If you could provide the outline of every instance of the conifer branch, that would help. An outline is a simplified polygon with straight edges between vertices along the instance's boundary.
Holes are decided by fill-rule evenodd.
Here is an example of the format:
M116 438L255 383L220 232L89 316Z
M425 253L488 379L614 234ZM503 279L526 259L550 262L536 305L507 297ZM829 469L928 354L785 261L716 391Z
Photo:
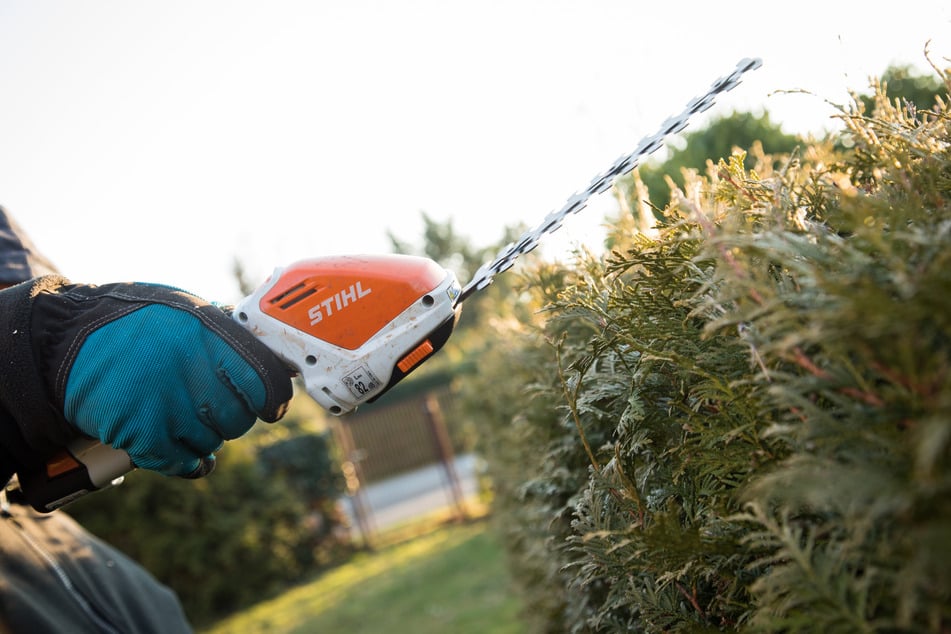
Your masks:
M816 365L798 346L793 349L793 361L798 365L817 378L826 379L830 379L830 374L826 371ZM884 406L884 401L876 395L870 392L853 387L846 386L838 389L839 392L873 406L880 407Z
M615 458L614 463L625 490L627 491L637 506L637 514L638 526L644 526L645 520L645 505L636 485L632 479L628 477L622 465L622 461L620 455L620 444L615 444Z
M706 618L704 611L700 605L697 597L695 585L692 589L692 592L688 593L686 589L677 581L673 581L678 590L687 600L702 618Z
M570 414L591 464L597 474L600 475L601 468L591 448L586 436L577 407L577 394L581 387L582 383L580 374L573 395L570 390L564 373L564 369L561 352L561 341L555 348L557 370L560 383L569 408Z
M702 212L698 206L688 199L680 190L676 190L679 205L686 207L690 214L711 240L717 233L716 225ZM748 273L744 270L731 252L719 243L717 249L721 257L739 279L748 280ZM747 293L756 304L761 306L765 304L765 300L755 288L750 288Z

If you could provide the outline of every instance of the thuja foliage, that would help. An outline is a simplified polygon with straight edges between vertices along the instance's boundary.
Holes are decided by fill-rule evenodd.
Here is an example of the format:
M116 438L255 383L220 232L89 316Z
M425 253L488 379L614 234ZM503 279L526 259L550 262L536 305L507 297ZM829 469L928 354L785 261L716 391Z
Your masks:
M482 447L494 487L497 528L503 533L535 632L683 631L842 632L951 632L951 122L944 98L928 110L888 99L879 88L872 112L858 102L840 111L845 130L787 155L768 157L756 143L747 152L711 162L705 174L690 171L655 224L620 219L610 238L616 249L605 259L581 253L571 267L540 266L527 273L525 287L539 311L535 323L509 321L492 324L496 345L484 356L479 376L466 383L484 429Z

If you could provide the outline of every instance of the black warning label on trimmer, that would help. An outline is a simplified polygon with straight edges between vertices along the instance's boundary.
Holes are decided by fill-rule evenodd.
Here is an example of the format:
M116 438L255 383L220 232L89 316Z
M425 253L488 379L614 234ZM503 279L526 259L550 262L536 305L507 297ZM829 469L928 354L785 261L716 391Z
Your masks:
M343 382L355 397L360 398L375 391L381 386L381 382L370 370L367 366L361 366L342 378Z

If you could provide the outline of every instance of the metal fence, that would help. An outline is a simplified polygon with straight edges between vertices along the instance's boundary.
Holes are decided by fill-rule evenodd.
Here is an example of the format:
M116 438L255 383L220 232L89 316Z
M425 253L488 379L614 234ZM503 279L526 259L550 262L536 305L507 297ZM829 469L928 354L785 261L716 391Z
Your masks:
M459 480L455 470L454 459L458 441L454 441L446 418L453 416L455 406L451 389L446 386L384 404L375 404L335 420L335 434L341 450L343 461L342 465L352 506L364 540L370 542L373 532L372 511L361 492L364 486L429 465L440 464L445 473L446 487L458 515L465 516L463 496Z

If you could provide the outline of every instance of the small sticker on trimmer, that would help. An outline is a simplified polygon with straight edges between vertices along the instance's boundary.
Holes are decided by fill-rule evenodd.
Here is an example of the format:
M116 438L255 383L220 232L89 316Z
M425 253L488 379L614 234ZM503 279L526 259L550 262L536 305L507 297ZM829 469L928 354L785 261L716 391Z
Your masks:
M377 390L381 384L378 379L366 366L362 366L342 378L344 383L355 397L362 397Z
M447 294L451 302L455 302L456 298L461 294L461 287L453 283L447 290Z

